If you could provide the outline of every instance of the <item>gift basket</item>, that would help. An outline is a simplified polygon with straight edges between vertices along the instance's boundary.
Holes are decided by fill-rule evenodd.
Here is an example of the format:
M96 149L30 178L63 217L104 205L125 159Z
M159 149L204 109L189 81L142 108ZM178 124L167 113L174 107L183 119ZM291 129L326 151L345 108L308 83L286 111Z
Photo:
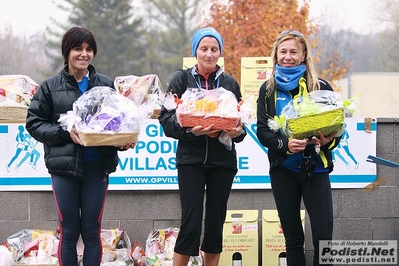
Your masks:
M151 118L158 118L161 108L162 104L164 100L165 92L161 83L157 75L153 74L150 74L142 76L136 76L132 75L116 77L114 81L114 85L117 89L119 93L133 101L136 105L140 105L145 102L148 102L153 108L153 113Z
M130 255L131 245L130 239L124 229L117 228L115 229L101 229L101 238L103 247L103 251L102 264L100 265L128 265L131 261Z
M147 261L149 265L153 265L161 263L171 262L172 266L173 258L173 251L178 234L179 230L178 228L168 228L163 230L155 230L150 233L147 239L146 244L146 248L145 252L146 252Z
M9 266L13 264L13 255L11 251L3 244L4 245L0 245L0 265L3 266Z
M7 238L5 245L13 254L13 261L16 264L35 264L58 265L58 260L57 256L59 240L56 236L56 232L48 230L38 230L24 229L13 235Z
M148 265L147 261L144 247L139 243L135 241L134 240L134 244L131 250L130 257L133 262L133 265L136 266L146 266Z
M138 138L142 121L150 116L152 111L147 108L149 106L138 106L127 98L119 94L113 89L109 87L97 86L86 92L73 103L73 110L61 115L59 121L62 127L70 132L73 126L76 128L81 139L85 146L114 146L118 147L127 143L136 143Z
M122 266L131 265L132 261L130 257L131 244L130 239L127 233L124 229L120 228L116 228L112 229L101 229L100 235L101 239L102 247L102 255L101 266ZM84 266L83 260L84 244L81 236L80 236L76 246L78 258L78 266Z
M58 265L58 254L59 236L56 231L46 230L37 230L25 229L7 238L4 245L12 254L12 265ZM104 266L122 266L131 264L132 261L130 257L131 243L129 237L124 229L118 228L113 229L101 229L101 238L103 253L101 265ZM82 266L82 262L84 246L82 239L80 237L76 246L79 263Z
M156 266L160 265L165 266L173 266L173 257L174 249L179 230L178 228L166 228L168 229L157 230L153 230L149 235L146 241L146 250L145 250L147 261L148 266ZM200 266L204 264L202 262L203 260L200 252L200 256L192 256L190 257L188 265L196 265Z
M339 93L326 90L316 90L298 97L294 97L283 109L280 115L269 120L269 126L276 131L279 130L284 135L291 138L299 139L303 139L307 138L311 135L318 137L318 131L322 132L325 137L337 131L336 137L342 135L344 127L344 121L346 114L354 111L354 104L357 96L349 100L342 101Z
M236 96L231 92L221 87L211 90L205 90L201 88L187 88L180 99L170 94L166 96L164 106L168 109L176 109L177 120L182 127L193 127L198 126L207 127L213 124L213 129L226 130L230 130L236 127L240 122L240 118L239 111L240 105L237 101Z
M26 119L27 111L29 105L33 96L37 90L39 85L29 77L24 75L0 75L0 120L15 120Z

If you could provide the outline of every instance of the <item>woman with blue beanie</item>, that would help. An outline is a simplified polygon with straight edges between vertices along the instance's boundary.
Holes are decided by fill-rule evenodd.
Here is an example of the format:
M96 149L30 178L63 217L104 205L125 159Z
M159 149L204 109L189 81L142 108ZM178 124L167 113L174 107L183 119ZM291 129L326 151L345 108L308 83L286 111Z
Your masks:
M217 266L222 250L222 232L227 210L227 203L234 177L237 172L237 158L234 144L242 141L247 134L241 124L231 130L225 131L232 138L232 146L229 150L218 138L221 131L213 129L212 125L205 128L198 126L190 128L182 128L176 120L175 109L169 110L163 107L159 117L159 121L163 128L165 135L178 140L178 145L176 153L176 158L181 206L181 222L180 231L175 245L173 262L173 266L187 266L190 256L198 256L200 248L204 255L204 266ZM217 63L223 48L223 38L213 27L206 27L196 31L192 38L192 54L197 58L197 65L187 70L174 72L167 91L176 95L180 98L187 88L199 88L210 90L221 87L232 92L239 102L242 98L238 82L231 76L225 73ZM202 221L204 210L204 198L206 194L203 242L200 243L202 228Z

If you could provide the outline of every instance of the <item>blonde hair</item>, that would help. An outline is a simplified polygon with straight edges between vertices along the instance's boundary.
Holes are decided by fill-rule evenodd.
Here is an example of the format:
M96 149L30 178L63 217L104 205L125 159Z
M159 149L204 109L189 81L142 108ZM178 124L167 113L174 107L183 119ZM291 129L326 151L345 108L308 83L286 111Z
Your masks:
M277 50L279 45L283 42L290 39L295 39L299 46L303 48L303 53L304 51L305 58L303 62L306 66L306 70L305 74L307 86L308 90L311 91L320 90L320 85L311 54L309 42L305 38L302 34L296 31L283 31L276 39L273 45L271 54L273 65L271 77L267 83L267 94L269 97L276 87L276 83L274 78L275 76L277 62Z

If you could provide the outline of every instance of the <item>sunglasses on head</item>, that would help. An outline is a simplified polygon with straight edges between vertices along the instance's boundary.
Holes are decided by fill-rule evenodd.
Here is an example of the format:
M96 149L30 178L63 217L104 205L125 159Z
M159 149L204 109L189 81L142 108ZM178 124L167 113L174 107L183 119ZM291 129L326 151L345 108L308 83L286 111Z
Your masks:
M303 37L302 33L298 32L300 31L292 30L284 30L286 31L282 31L279 35L279 37L284 35L291 34L295 35L296 36L304 38Z

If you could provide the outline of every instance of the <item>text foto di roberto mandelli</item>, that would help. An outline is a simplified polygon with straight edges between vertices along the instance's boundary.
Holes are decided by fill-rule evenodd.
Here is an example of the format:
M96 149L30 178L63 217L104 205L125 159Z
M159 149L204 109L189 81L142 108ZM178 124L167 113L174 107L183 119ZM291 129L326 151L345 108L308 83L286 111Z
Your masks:
M377 262L386 261L388 258L390 263L396 262L397 254L397 241L395 240L351 240L336 240L332 241L320 241L320 258L344 258L352 260L357 259L364 262Z

